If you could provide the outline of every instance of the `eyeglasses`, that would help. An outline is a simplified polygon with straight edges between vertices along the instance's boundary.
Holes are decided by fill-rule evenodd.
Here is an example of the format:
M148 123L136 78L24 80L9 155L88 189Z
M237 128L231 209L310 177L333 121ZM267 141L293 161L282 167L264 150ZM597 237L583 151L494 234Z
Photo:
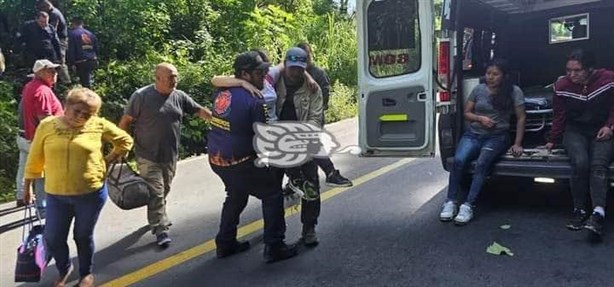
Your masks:
M286 57L286 60L294 62L307 62L307 57L298 56L292 55L290 55Z
M91 117L96 114L89 109L85 109L77 107L73 107L72 110L75 116L76 117L80 117L86 119L86 120L91 118Z

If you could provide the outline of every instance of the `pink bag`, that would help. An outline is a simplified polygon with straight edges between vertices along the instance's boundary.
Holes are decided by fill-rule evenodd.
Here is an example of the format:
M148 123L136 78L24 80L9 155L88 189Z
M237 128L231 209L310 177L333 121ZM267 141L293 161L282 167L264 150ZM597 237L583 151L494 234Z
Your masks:
M17 260L15 270L15 282L39 282L42 274L48 262L43 241L44 227L40 218L36 212L36 218L32 218L32 206L27 206L25 209L24 220L25 223L23 228L22 235L23 243L17 248ZM27 237L25 237L25 232L26 228L30 228Z

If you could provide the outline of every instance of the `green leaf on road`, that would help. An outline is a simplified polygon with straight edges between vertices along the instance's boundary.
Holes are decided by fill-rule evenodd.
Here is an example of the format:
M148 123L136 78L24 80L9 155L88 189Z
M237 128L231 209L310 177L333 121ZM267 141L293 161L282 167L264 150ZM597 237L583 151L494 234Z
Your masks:
M501 245L496 242L493 242L486 250L487 253L495 255L507 255L512 256L514 255L512 251L508 248Z

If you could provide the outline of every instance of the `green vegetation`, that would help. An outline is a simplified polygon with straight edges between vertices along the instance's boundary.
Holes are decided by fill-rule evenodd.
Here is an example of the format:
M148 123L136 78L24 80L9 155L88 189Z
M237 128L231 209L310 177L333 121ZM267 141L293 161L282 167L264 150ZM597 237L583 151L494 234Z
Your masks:
M52 0L68 19L79 16L84 19L86 27L96 33L101 43L100 66L96 72L94 88L104 100L102 115L117 122L129 97L137 88L153 82L153 66L163 60L176 64L180 73L179 88L187 92L203 105L210 105L213 88L209 82L212 76L218 74L232 74L231 66L235 55L248 49L261 48L268 52L271 59L276 63L281 60L286 49L301 41L310 41L315 53L315 62L328 71L333 85L330 110L327 114L327 120L332 121L356 115L356 65L357 51L355 19L331 0L149 0ZM16 126L16 98L21 84L19 80L29 73L29 68L22 65L17 46L4 41L7 35L3 35L2 51L14 50L13 54L7 55L7 73L0 83L0 146L2 157L0 164L0 201L12 199L14 192L14 179L17 167L18 154L15 142ZM185 157L202 153L204 149L203 139L207 129L206 124L196 119L187 119L183 130L181 156ZM0 0L0 10L8 16L12 32L16 31L23 21L33 19L35 0ZM69 87L58 87L60 99ZM341 1L343 7L347 7L347 1Z

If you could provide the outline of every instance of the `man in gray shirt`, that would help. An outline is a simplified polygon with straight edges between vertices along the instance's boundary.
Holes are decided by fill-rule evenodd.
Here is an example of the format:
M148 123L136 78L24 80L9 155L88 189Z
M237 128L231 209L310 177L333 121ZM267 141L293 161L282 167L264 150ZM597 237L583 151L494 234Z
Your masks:
M166 247L171 241L168 232L170 224L166 212L166 197L169 193L177 162L182 119L185 114L193 114L205 120L211 119L211 111L201 106L184 92L176 89L178 74L176 67L168 63L161 63L155 67L155 84L146 86L137 90L131 97L118 127L130 132L132 123L135 142L135 153L141 176L147 180L153 188L148 207L148 222L159 246Z

